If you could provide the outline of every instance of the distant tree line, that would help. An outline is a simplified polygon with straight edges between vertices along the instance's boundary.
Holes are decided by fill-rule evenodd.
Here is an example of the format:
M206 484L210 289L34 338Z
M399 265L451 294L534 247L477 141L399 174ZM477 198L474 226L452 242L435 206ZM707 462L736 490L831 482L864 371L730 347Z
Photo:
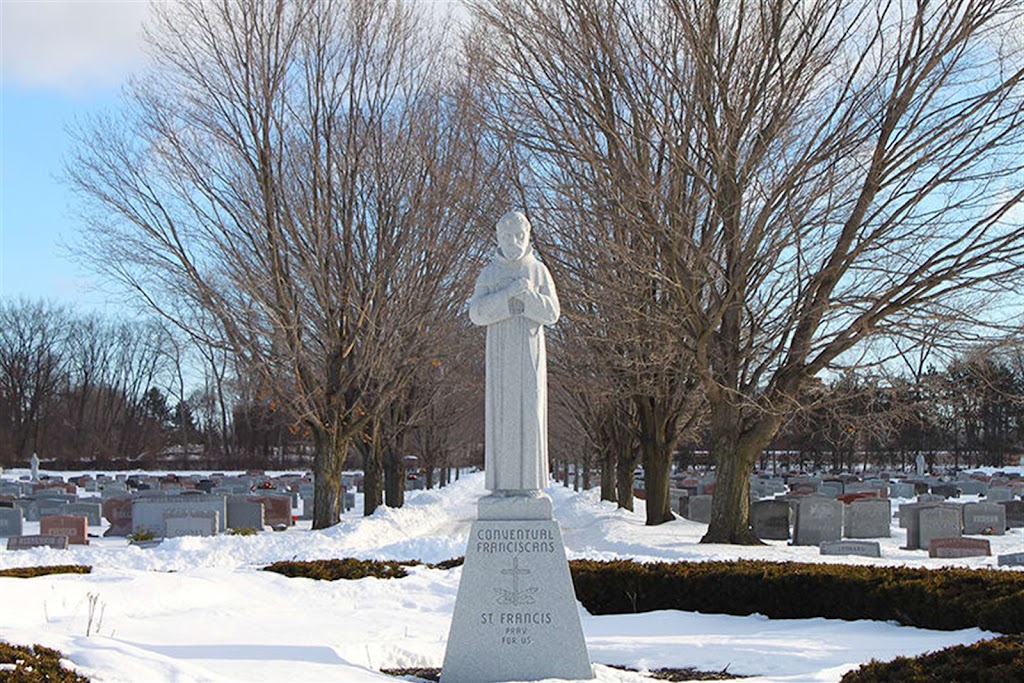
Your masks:
M338 522L341 466L355 452L366 471L366 510L402 503L402 456L413 442L472 453L474 438L456 407L479 381L479 332L468 329L461 308L492 244L493 221L509 208L524 208L535 227L536 250L558 281L564 318L552 332L553 443L600 463L602 493L629 507L632 469L644 465L647 524L672 520L669 479L674 454L696 442L709 451L719 476L706 543L758 543L749 526L749 478L760 459L805 419L811 445L834 426L825 397L873 415L903 389L870 373L940 341L947 354L1019 333L1019 293L1024 285L1024 187L1024 48L1019 39L1024 8L1014 0L852 4L838 0L471 0L465 24L443 18L432 4L389 0L224 0L158 4L147 31L152 62L127 88L121 110L82 126L66 169L91 233L82 255L211 356L210 368L228 367L310 439L316 481L314 528ZM995 452L999 418L951 403L933 416L965 461ZM863 420L826 439L830 453L862 453L883 422ZM924 382L927 366L912 369L911 394L939 391Z
M84 315L64 306L23 300L0 302L0 467L26 466L33 452L49 465L71 469L162 468L310 468L313 442L308 430L254 382L239 375L234 368L217 366L217 350L184 345L178 333L154 320L109 320L96 314ZM423 379L444 388L443 394L429 387L416 387L419 393L436 397L402 425L409 432L397 460L412 454L431 485L446 482L446 468L478 460L481 428L468 425L476 400L474 380L460 377L448 381L442 376L452 373L437 359ZM363 463L354 456L347 465L358 469ZM404 467L393 468L396 478L405 478ZM454 439L457 432L471 440Z

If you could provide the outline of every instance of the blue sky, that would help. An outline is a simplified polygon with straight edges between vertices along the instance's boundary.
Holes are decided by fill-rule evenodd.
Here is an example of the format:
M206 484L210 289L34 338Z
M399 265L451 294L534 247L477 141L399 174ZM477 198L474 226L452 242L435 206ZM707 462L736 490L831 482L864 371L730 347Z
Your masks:
M83 223L75 217L74 197L60 179L64 155L68 152L70 143L66 128L78 118L103 109L118 106L119 90L126 77L143 64L140 27L149 5L145 0L0 0L0 299L46 299L83 308L105 309L105 298L88 271L65 255L62 245L82 238Z

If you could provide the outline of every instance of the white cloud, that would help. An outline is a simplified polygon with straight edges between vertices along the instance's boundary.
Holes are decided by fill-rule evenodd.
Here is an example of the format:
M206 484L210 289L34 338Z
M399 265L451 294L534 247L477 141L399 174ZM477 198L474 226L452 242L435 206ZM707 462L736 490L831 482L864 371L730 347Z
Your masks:
M150 9L149 0L0 0L0 71L4 82L30 87L52 88L71 93L78 93L94 87L109 87L117 84L143 60L141 26Z

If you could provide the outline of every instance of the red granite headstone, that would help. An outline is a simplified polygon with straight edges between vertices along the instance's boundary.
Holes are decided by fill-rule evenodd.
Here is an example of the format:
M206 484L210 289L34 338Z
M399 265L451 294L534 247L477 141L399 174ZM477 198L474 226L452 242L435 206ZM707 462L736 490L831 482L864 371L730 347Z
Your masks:
M87 534L88 520L86 516L64 515L52 515L40 518L40 535L51 535L55 536L62 535L67 536L70 544L84 545L89 543Z
M936 558L957 558L987 556L991 555L990 543L988 540L965 537L949 537L947 538L932 538L929 544L929 557Z
M109 498L103 502L103 515L110 523L110 527L104 534L105 537L110 536L127 536L131 535L133 531L132 522L132 510L133 502L131 498Z
M262 503L264 507L264 523L272 527L284 525L289 526L293 525L291 502L291 496L267 495L265 496L250 496L246 497L246 501Z

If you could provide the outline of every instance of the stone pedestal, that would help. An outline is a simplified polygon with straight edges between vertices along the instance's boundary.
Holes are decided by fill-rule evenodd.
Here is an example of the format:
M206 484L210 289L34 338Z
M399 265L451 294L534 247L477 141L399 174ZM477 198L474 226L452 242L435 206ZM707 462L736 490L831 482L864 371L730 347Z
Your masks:
M535 496L489 496L480 500L478 518L471 530L441 676L442 683L483 683L512 680L537 680L549 678L589 679L593 676L579 618L573 587L558 524L552 519L550 498Z

